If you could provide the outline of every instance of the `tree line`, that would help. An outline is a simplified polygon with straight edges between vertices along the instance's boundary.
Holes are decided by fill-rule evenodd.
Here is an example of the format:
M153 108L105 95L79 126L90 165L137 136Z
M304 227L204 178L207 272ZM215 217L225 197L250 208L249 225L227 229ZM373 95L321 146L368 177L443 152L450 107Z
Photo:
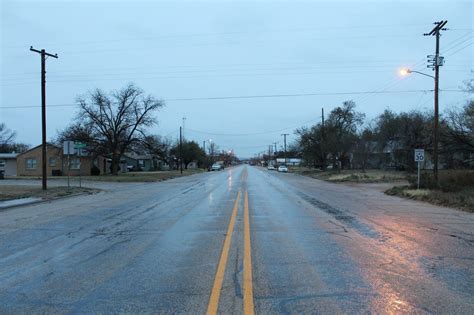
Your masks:
M325 168L329 166L333 168L391 168L409 170L414 170L416 166L413 155L414 149L421 148L431 154L433 145L433 124L434 118L432 113L418 110L398 113L387 109L373 120L367 121L364 113L357 112L355 101L345 101L342 105L333 109L324 123L322 122L309 127L303 127L296 130L297 140L295 144L298 152L308 166L314 167ZM474 100L467 101L461 109L449 109L440 118L440 148L439 152L440 162L447 168L453 168L472 167L474 163ZM466 92L473 93L473 86L469 82L466 86Z
M325 121L309 127L303 127L296 130L297 141L288 147L291 155L303 158L307 166L323 168L380 168L384 167L414 170L413 152L414 148L423 148L430 154L433 138L433 116L431 112L423 112L419 110L397 113L388 109L371 121L367 121L365 114L357 111L355 102L349 100L332 110ZM179 143L148 132L149 128L157 124L156 114L165 104L134 85L130 84L120 90L109 93L97 89L76 99L78 111L73 121L64 129L59 131L53 141L59 145L68 140L80 141L87 145L87 150L93 157L102 156L111 159L111 172L117 175L122 156L127 152L151 155L176 168L181 162L185 168L191 162L196 160L200 167L207 167L215 161L223 161L229 165L234 158L231 153L220 151L213 142L206 153L195 141L184 141L180 149ZM449 109L440 118L440 163L449 168L464 167L472 167L474 160L474 100L470 99L461 109ZM5 124L0 123L0 152L21 152L29 149L27 145L15 142L15 132L7 128ZM473 82L466 82L466 91L470 94L474 93ZM279 156L283 157L283 152L279 152Z

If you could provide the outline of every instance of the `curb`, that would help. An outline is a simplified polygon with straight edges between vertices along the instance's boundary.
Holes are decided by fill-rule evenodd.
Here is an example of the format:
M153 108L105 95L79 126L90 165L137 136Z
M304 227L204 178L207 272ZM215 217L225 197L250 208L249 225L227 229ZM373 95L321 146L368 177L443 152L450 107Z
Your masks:
M56 201L84 195L92 195L89 193L84 193L86 192L82 193L78 193L65 196L48 199L45 199L19 204L8 206L3 206L5 207L0 206L0 212L7 211L11 209L26 206L34 205L39 204ZM96 192L99 193L103 191L101 191ZM12 200L16 200L14 199L9 199Z

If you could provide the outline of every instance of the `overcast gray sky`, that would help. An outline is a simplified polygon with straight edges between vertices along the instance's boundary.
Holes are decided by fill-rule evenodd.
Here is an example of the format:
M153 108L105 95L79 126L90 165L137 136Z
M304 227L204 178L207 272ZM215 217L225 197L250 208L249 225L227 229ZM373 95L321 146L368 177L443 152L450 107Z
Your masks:
M406 92L433 89L433 80L416 74L402 79L397 70L405 66L432 74L426 67L426 55L434 53L435 39L421 35L431 30L435 21L448 20L448 31L444 32L441 41L441 54L447 59L440 75L440 89L458 90L463 81L472 77L473 61L473 12L472 1L312 1L199 2L193 1L19 1L1 0L1 87L0 120L17 132L17 141L38 145L41 140L40 107L40 56L29 51L30 45L59 55L59 59L47 59L48 139L71 122L75 112L74 102L76 97L98 87L107 91L119 89L131 81L156 97L166 100L166 107L156 114L160 123L150 131L163 136L176 138L182 117L186 117L185 136L201 144L205 139L213 139L221 149L234 149L238 156L249 157L264 150L273 142L283 143L281 133L291 133L289 140L296 139L292 132L298 127L320 120L322 106L328 112L349 98L356 102L358 110L373 118L387 108L399 112L413 109L432 110L433 92ZM462 105L467 96L454 90L440 93L440 110ZM204 99L225 96L258 96L308 93L321 94L309 96L243 98L232 99ZM385 92L380 94L344 94L371 91Z

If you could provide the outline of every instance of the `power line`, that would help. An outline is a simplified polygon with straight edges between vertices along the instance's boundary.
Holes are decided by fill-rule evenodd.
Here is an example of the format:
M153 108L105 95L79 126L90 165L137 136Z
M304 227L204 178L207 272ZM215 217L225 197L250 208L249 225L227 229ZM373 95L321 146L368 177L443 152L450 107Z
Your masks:
M380 94L403 93L417 93L421 92L432 91L433 90L400 90L398 91L370 91L356 92L358 91L350 92L332 92L310 93L284 94L274 94L258 95L224 96L211 97L191 98L182 98L168 99L165 101L187 101L210 100L240 99L265 98L295 97L316 96L323 96L346 95L371 94Z
M465 49L474 44L473 43L472 41L471 43L470 43L467 45L463 47L448 55L448 56L452 56Z
M339 62L335 65L323 64L319 65L315 64L301 64L301 66L295 67L288 66L272 67L245 68L239 67L223 69L211 69L205 68L197 70L165 71L161 70L136 72L118 71L103 71L99 74L75 73L65 75L63 71L59 72L49 72L50 77L57 79L68 78L86 77L90 80L91 77L106 77L110 76L123 75L131 76L129 75L164 74L212 73L211 74L217 73L232 74L236 72L270 71L290 71L301 70L305 71L312 70L319 70L317 71L324 70L329 71L348 68L357 69L393 69L394 64L400 64L398 63L388 63L385 65L381 64L379 65L371 63L357 63L352 65L349 63ZM15 80L30 79L30 76L37 75L36 71L31 73L5 74L1 77L16 77L8 80ZM357 70L357 73L368 71L363 71ZM351 73L345 71L341 73Z
M319 37L297 38L293 37L287 38L277 38L279 39L268 38L262 39L260 38L246 42L253 45L266 44L276 42L280 44L284 42L292 42L304 40L308 41L312 41L316 40L321 41L327 40L331 41L340 40L353 40L363 38L380 38L380 35L364 35L360 36L345 36L337 37L333 36L325 37ZM175 45L171 45L168 43L164 43L149 45L140 48L141 54L148 53L155 53L156 50L160 48L178 47L193 47L191 48L213 46L222 47L234 45L242 45L242 40L234 40L225 42L218 41L199 43L195 44L187 42L177 43ZM135 52L137 48L107 48L103 49L83 50L74 49L69 51L64 49L63 54L69 56L73 56L85 54L100 54L109 53L107 54L130 52ZM408 38L412 36L406 35L395 34L393 35L385 35L385 37ZM4 55L4 58L20 58L24 55Z
M344 68L349 67L348 65L354 65L350 67L355 67L359 66L365 68L369 64L384 64L391 65L400 63L400 60L342 60L330 61L304 62L285 62L263 63L220 64L187 65L170 65L158 67L143 66L139 67L127 67L123 68L117 67L112 68L108 67L104 68L96 67L88 69L80 68L82 69L61 69L61 71L50 71L48 75L57 74L61 74L82 71L86 70L95 72L100 71L101 73L113 70L115 75L117 70L124 71L123 73L130 74L128 71L132 71L146 69L146 70L155 69L160 73L163 73L163 69L183 69L201 68L206 70L204 71L222 71L238 69L239 70L245 67L252 67L281 66L279 67L288 66L313 66L324 67L327 65L334 67L338 66ZM22 72L20 73L2 73L2 77L10 76L33 75L37 75L37 72ZM234 69L222 69L208 70L211 68L225 68L228 67L234 67ZM262 70L266 70L269 68L262 68ZM245 70L254 70L253 68Z
M218 37L228 35L256 34L265 33L284 33L310 31L312 34L315 30L319 31L328 30L351 29L378 28L391 28L389 27L399 28L399 25L393 24L387 24L385 25L360 25L323 27L319 26L305 27L300 27L287 29L259 30L246 31L228 32L204 33L191 33L160 35L137 37L123 38L109 39L105 39L94 41L57 42L43 43L52 46L82 46L90 44L100 44L117 42L138 41L144 41L160 39L166 39L183 38L185 39L195 37L209 37L214 36ZM7 45L6 48L24 48L24 45ZM422 26L422 24L406 24L403 26Z
M360 70L354 71L317 71L295 72L271 72L249 73L212 74L206 75L177 76L162 76L140 77L140 79L150 80L153 79L171 79L194 78L205 78L240 77L271 76L286 75L284 76L292 75L296 76L303 75L303 76L308 75L320 74L329 75L348 74L352 73L357 74L380 72L386 72L386 70L379 69L381 70L361 71ZM110 74L106 77L94 79L93 81L90 79L64 79L50 80L47 82L54 83L88 82L113 81L130 80L130 74L122 74L128 77L117 77L117 75ZM3 84L0 86L14 86L36 84L36 81L18 82L21 78L13 79L4 80L12 83ZM81 75L81 77L90 77L86 75Z
M402 82L404 80L409 78L407 77L398 77L392 80L382 88L378 89L378 91L384 91L390 88L392 88L396 86ZM445 45L445 49L449 49L460 41L461 41L470 33L467 33L462 35ZM424 70L420 68L418 69L415 68L422 65L425 63L425 58L423 58L418 61L410 66L410 68L419 71ZM360 99L358 100L359 102L367 99L367 96Z
M450 51L460 46L466 42L472 39L473 37L474 39L474 36L470 36L458 42L447 49L446 48L443 52L443 54L445 54Z
M306 121L298 124L299 125L292 125L292 126L279 129L275 130L270 130L252 133L243 133L239 134L233 133L235 134L223 133L217 133L213 132L196 130L187 128L188 131L192 131L198 133L216 136L238 136L236 137L245 136L253 136L267 134L284 131L286 130L300 127L309 123L311 123L317 121L313 119L313 120Z
M53 80L50 80L50 82L60 83L65 82L78 82L85 81L90 82L91 75L84 74L80 74L64 75L64 70L58 75L54 76L54 72L51 72ZM207 73L228 71L223 69L215 70L208 70L208 66L206 66L206 70L199 70L169 71L165 72L161 71L155 72L134 72L136 73L123 72L124 75L156 74L157 73L161 74L192 73ZM363 69L371 68L386 68L381 65L362 66L366 62L358 61L350 62L338 61L336 65L331 65L330 69L341 68L357 68L359 63ZM445 52L447 52L453 49L472 38L470 34L466 33L447 44ZM280 70L297 70L320 69L324 66L320 66L316 67L295 67L260 69L265 71ZM270 75L274 75L277 73L271 72L270 73L234 74L229 74L224 76ZM108 76L114 76L113 78L103 79L104 80L117 80L128 79L126 78L116 78L116 75L120 75L122 73L113 71L105 75ZM81 80L54 80L54 77L61 78L87 77L87 79ZM10 84L4 84L2 86L35 84L37 82L15 82ZM312 72L300 72L287 74L285 75L304 75L314 73ZM330 64L333 62L320 62L311 64L314 65ZM2 77L11 76L24 75L22 74L3 74ZM379 63L385 61L369 61L366 63ZM176 77L155 77L161 79L174 78ZM242 71L241 67L236 69L232 69L232 71ZM254 69L246 69L243 71L254 71ZM92 75L93 76L104 76L104 73L97 75ZM174 66L177 67L182 67L189 68L189 66ZM127 68L132 71L138 68ZM339 73L353 73L345 71ZM361 73L361 71L355 71L354 73ZM15 78L14 80L21 80L21 78ZM328 73L336 73L338 72L332 71ZM196 77L200 77L198 76L191 76L191 78ZM416 67L413 64L411 68ZM37 73L28 73L32 75ZM232 66L240 66L238 65L229 65ZM347 65L347 63L355 65ZM324 73L319 71L316 73ZM12 81L10 78L8 82Z
M408 90L386 91L364 91L344 92L308 93L286 94L273 94L251 95L222 96L210 97L182 98L174 98L164 99L165 102L176 101L191 101L214 100L222 100L245 99L272 98L300 97L315 96L326 96L349 95L383 94L413 93L420 93L431 92L434 90L428 89L419 89L417 90ZM6 109L35 108L40 107L35 105L28 105L24 106L4 106L0 107L0 109ZM68 107L77 106L77 104L52 104L47 107ZM453 89L440 90L440 91L447 92L464 92L463 90Z

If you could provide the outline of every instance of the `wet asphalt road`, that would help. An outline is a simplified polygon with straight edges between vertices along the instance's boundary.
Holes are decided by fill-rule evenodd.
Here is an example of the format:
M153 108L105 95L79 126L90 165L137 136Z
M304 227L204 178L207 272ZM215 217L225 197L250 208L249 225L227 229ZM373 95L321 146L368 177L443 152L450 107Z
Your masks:
M454 210L391 197L371 188L337 185L291 174L281 174L250 166L240 166L223 171L195 175L157 183L111 185L111 191L18 208L0 212L0 313L206 313L214 305L220 313L242 313L252 307L258 314L275 313L448 313L469 314L474 312L474 215Z

